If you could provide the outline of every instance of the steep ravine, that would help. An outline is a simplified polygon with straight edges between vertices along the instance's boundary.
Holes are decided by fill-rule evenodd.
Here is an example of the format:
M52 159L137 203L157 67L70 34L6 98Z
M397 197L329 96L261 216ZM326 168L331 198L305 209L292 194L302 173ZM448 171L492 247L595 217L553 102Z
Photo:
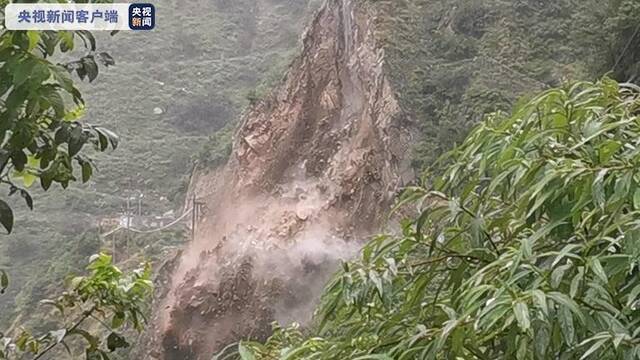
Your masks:
M177 258L162 299L156 301L149 342L144 351L144 358L165 360L210 359L213 353L228 344L243 338L262 339L268 335L272 321L307 322L323 285L341 259L353 256L361 242L378 229L398 189L413 177L408 165L408 151L411 140L411 124L402 113L385 72L384 53L374 38L375 13L361 2L354 0L328 0L315 17L304 35L301 53L294 61L281 85L266 98L247 111L235 136L232 156L227 165L217 170L197 173L189 191L206 200L195 241Z

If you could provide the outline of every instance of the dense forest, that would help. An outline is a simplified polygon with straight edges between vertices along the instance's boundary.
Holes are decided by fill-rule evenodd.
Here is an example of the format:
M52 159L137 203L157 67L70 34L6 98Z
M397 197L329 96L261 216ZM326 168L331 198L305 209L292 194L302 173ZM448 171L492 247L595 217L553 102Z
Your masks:
M384 69L412 135L410 163L416 176L400 191L383 232L363 243L356 259L346 261L326 286L312 320L302 325L275 323L270 336L243 334L212 356L216 359L640 359L638 260L639 162L640 70L640 3L634 0L583 1L475 0L309 0L198 1L192 4L211 16L197 16L176 0L160 4L159 27L151 35L74 32L14 32L3 29L0 38L0 131L3 135L0 180L9 196L0 198L0 223L11 234L0 237L0 359L76 358L125 360L154 313L151 304L152 281L166 275L151 272L167 266L193 236L185 225L151 233L124 233L103 237L129 212L158 221L174 221L189 205L195 173L215 171L234 158L234 141L250 144L242 134L242 119L274 102L293 67L309 64L303 57L309 46L298 42L305 26L317 26L317 9L340 3L360 7L375 31L373 36L383 55Z

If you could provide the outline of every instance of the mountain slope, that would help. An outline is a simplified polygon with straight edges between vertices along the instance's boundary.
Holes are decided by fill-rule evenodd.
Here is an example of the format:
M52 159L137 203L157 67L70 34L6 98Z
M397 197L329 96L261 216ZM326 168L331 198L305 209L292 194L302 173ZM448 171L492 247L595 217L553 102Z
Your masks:
M384 70L384 55L375 38L374 15L360 2L349 0L329 0L318 13L304 36L301 54L293 61L283 82L269 95L246 113L235 136L231 159L224 168L200 174L193 190L198 197L206 199L206 210L195 240L183 253L173 274L168 296L157 304L153 328L158 330L150 357L161 359L209 359L216 350L242 337L263 339L269 334L271 321L306 321L325 280L334 270L339 259L347 259L357 248L359 243L376 230L399 188L414 177L408 164L412 125L401 111Z

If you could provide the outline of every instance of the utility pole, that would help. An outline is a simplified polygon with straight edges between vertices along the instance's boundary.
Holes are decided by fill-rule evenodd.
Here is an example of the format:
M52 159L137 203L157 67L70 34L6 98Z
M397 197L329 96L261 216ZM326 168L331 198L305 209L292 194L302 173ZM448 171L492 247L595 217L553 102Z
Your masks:
M128 254L129 250L129 245L131 233L130 234L131 222L132 209L131 204L131 196L127 196L126 209L126 226L127 232L126 230L125 249L125 254Z
M191 208L192 216L191 237L191 241L194 242L195 238L196 227L197 219L197 205L196 198L195 194L193 194L192 199L192 210Z

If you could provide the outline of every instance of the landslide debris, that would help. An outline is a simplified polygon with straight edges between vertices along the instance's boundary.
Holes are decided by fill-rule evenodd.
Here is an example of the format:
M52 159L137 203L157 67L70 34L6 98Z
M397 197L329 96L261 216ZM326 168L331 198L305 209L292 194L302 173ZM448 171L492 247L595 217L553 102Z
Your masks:
M189 191L204 200L204 217L198 224L196 238L178 258L167 285L166 296L157 300L150 339L144 355L146 359L209 359L216 351L240 339L266 339L274 322L309 321L317 298L329 276L336 270L339 260L349 258L357 251L359 243L376 231L399 188L414 177L407 162L412 126L401 110L385 71L385 56L375 37L375 12L362 2L351 0L329 0L319 11L303 37L301 54L294 60L281 84L271 94L247 111L235 136L232 155L227 165L217 170L197 172Z

